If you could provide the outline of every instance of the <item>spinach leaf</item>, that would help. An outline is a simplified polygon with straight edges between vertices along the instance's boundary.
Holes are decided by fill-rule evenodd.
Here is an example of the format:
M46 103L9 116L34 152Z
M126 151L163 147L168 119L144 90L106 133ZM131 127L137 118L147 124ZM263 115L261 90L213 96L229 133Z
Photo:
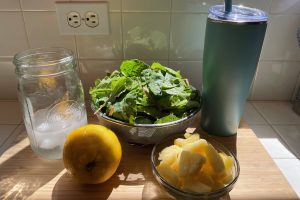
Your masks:
M160 96L162 95L162 91L160 86L160 82L156 81L154 82L150 82L148 85L149 89L154 96Z
M152 124L155 122L148 117L144 116L140 116L135 119L135 124Z
M175 121L181 119L179 118L175 115L172 113L155 121L155 124L159 124L164 123Z
M164 113L158 109L156 108L158 107L152 106L138 106L137 108L137 112L145 114L151 116L153 118L158 119L164 116Z
M117 79L113 79L111 85L112 91L109 98L111 102L114 102L117 96L119 96L125 88L125 84L127 79L125 78L127 77L121 77Z
M163 66L159 63L156 62L151 65L151 69L157 69L161 71L166 72L173 75L174 76L179 77L177 78L182 78L182 77L179 71L176 71L170 68L168 68L164 66Z
M131 77L135 77L140 76L141 72L146 69L150 67L149 66L143 62L139 60L135 59L133 60L129 60L123 61L120 67L121 72L126 76Z
M183 92L185 88L182 86L178 86L180 87L174 87L170 89L166 89L164 92L170 95L181 95Z
M110 106L108 110L107 111L107 115L117 119L119 119L123 121L128 121L128 123L131 119L134 122L136 114L136 105L135 100L136 96L134 92L130 92L126 97L119 102L117 102Z
M136 123L163 123L177 120L185 116L193 110L200 108L201 104L201 97L200 92L188 84L187 80L182 78L180 72L164 66L156 62L151 65L151 67L145 63L136 59L123 61L120 67L120 71L115 71L109 75L102 79L97 79L94 85L89 92L91 96L93 104L102 112L111 117L119 120L133 124Z

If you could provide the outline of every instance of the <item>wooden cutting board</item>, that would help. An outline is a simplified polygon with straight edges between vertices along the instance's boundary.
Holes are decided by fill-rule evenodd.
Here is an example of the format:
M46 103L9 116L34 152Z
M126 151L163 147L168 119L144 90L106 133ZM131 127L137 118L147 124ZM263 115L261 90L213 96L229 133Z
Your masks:
M76 182L64 169L62 161L46 161L36 156L31 149L24 130L12 146L0 157L0 199L52 199L56 200L93 199L138 200L136 199L151 200L173 199L157 182L152 174L150 163L151 146L142 147L136 146L131 146L122 140L123 155L121 163L115 175L108 181L102 184L96 185L82 185ZM260 200L283 199L285 200L298 199L296 194L268 154L253 132L246 123L241 123L237 136L227 137L213 137L217 140L236 153L240 164L240 176L233 190L221 199L254 200ZM198 128L196 131L204 135L206 134ZM89 122L97 122L92 117Z

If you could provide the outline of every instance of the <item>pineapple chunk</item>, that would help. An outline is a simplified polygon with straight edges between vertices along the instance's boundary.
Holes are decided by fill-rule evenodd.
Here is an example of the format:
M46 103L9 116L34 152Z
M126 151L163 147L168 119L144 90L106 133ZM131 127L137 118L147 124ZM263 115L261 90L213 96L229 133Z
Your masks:
M203 156L204 152L205 146L207 146L207 141L204 139L201 139L197 140L193 142L187 144L182 147L184 149L182 150L190 151L196 153L202 154Z
M215 183L212 177L206 172L202 170L200 171L199 171L196 177L200 182L204 184L213 188L215 185Z
M226 173L226 175L219 179L219 183L220 182L223 184L228 184L233 180L233 176L232 173L228 173L230 174Z
M222 152L218 154L221 156L221 157L224 163L225 168L228 173L229 170L230 172L234 164L234 158L232 156L228 156L224 153Z
M156 168L157 168L157 170L161 176L167 180L170 184L174 186L179 187L179 178L177 172L174 171L168 164L164 163L160 163Z
M213 176L214 176L214 172L210 164L211 163L205 162L201 169L201 171L203 171L207 173L208 175Z
M206 157L208 161L209 165L210 164L213 171L216 175L223 174L225 170L224 162L223 161L221 157L218 153L216 149L210 144L208 144L205 149Z
M180 138L178 138L174 140L174 145L179 146L177 147L181 147L186 143L186 139Z
M184 136L186 139L190 137L192 134L188 132L187 131L184 135Z
M214 184L213 190L217 190L224 187L224 184L218 181L215 181L215 186Z
M234 164L234 158L230 156L228 156L224 153L222 152L218 154L221 156L221 157L224 163L225 169L225 176L222 177L220 181L224 184L227 184L232 181L233 177L232 170L232 168Z
M172 169L178 173L179 171L179 163L181 154L180 152L177 156L176 161L175 159L175 163L174 161L173 164L171 166Z
M192 142L200 139L200 135L196 133L194 134L193 134L188 138L186 139L186 143L191 143Z
M179 176L181 177L194 174L196 172L200 169L205 161L205 158L199 154L188 151L182 151L180 156L179 163Z
M164 148L159 154L158 160L159 160L169 165L171 165L176 160L177 156L182 150L181 148L175 145L171 145L171 146Z
M178 138L174 140L174 144L180 147L181 147L189 143L199 140L200 138L199 134L192 134L191 136L185 139L181 138Z
M160 163L157 167L158 172L172 185L187 191L203 193L204 192L209 192L223 187L233 179L233 174L234 158L222 152L220 153L209 143L204 139L200 139L199 134L192 134L188 132L184 134L184 138L178 138L174 140L174 145L164 148L160 153L158 159Z
M208 192L212 191L212 187L209 186L203 183L202 183L198 180L193 179L189 178L184 178L186 179L183 179L182 187L181 188L186 191L202 193L204 192Z

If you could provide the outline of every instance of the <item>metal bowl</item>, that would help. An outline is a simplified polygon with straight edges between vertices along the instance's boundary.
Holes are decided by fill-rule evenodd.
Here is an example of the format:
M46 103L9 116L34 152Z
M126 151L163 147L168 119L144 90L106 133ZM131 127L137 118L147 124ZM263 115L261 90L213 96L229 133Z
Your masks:
M195 123L199 123L200 107L187 116L179 120L171 122L159 124L131 124L118 120L109 117L103 113L99 112L96 115L99 120L99 124L107 127L114 131L118 136L124 138L128 142L134 144L143 144L141 145L150 144L155 144L164 138L173 134L184 133L187 128L191 126L195 125ZM93 111L96 111L95 106L91 105Z

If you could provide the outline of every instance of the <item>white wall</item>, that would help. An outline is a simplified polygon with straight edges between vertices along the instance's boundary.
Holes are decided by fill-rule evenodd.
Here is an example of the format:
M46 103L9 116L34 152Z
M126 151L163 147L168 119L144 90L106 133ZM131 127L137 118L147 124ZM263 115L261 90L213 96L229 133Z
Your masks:
M205 23L208 7L215 4L220 4L222 0L109 0L111 28L112 33L108 36L63 36L59 34L54 4L55 0L0 0L0 99L16 99L16 84L14 72L14 67L11 63L12 57L17 52L29 48L48 46L61 46L69 48L75 52L79 60L80 74L86 90L97 77L103 77L108 70L112 70L117 68L123 58L140 58L149 62L158 61L182 71L182 74L189 78L191 83L200 88L201 84L202 57L204 41ZM291 100L297 84L300 83L299 75L300 69L300 49L297 44L296 31L300 24L300 0L232 0L236 4L240 4L265 10L270 14L270 18L266 36L257 72L249 98L253 100Z

